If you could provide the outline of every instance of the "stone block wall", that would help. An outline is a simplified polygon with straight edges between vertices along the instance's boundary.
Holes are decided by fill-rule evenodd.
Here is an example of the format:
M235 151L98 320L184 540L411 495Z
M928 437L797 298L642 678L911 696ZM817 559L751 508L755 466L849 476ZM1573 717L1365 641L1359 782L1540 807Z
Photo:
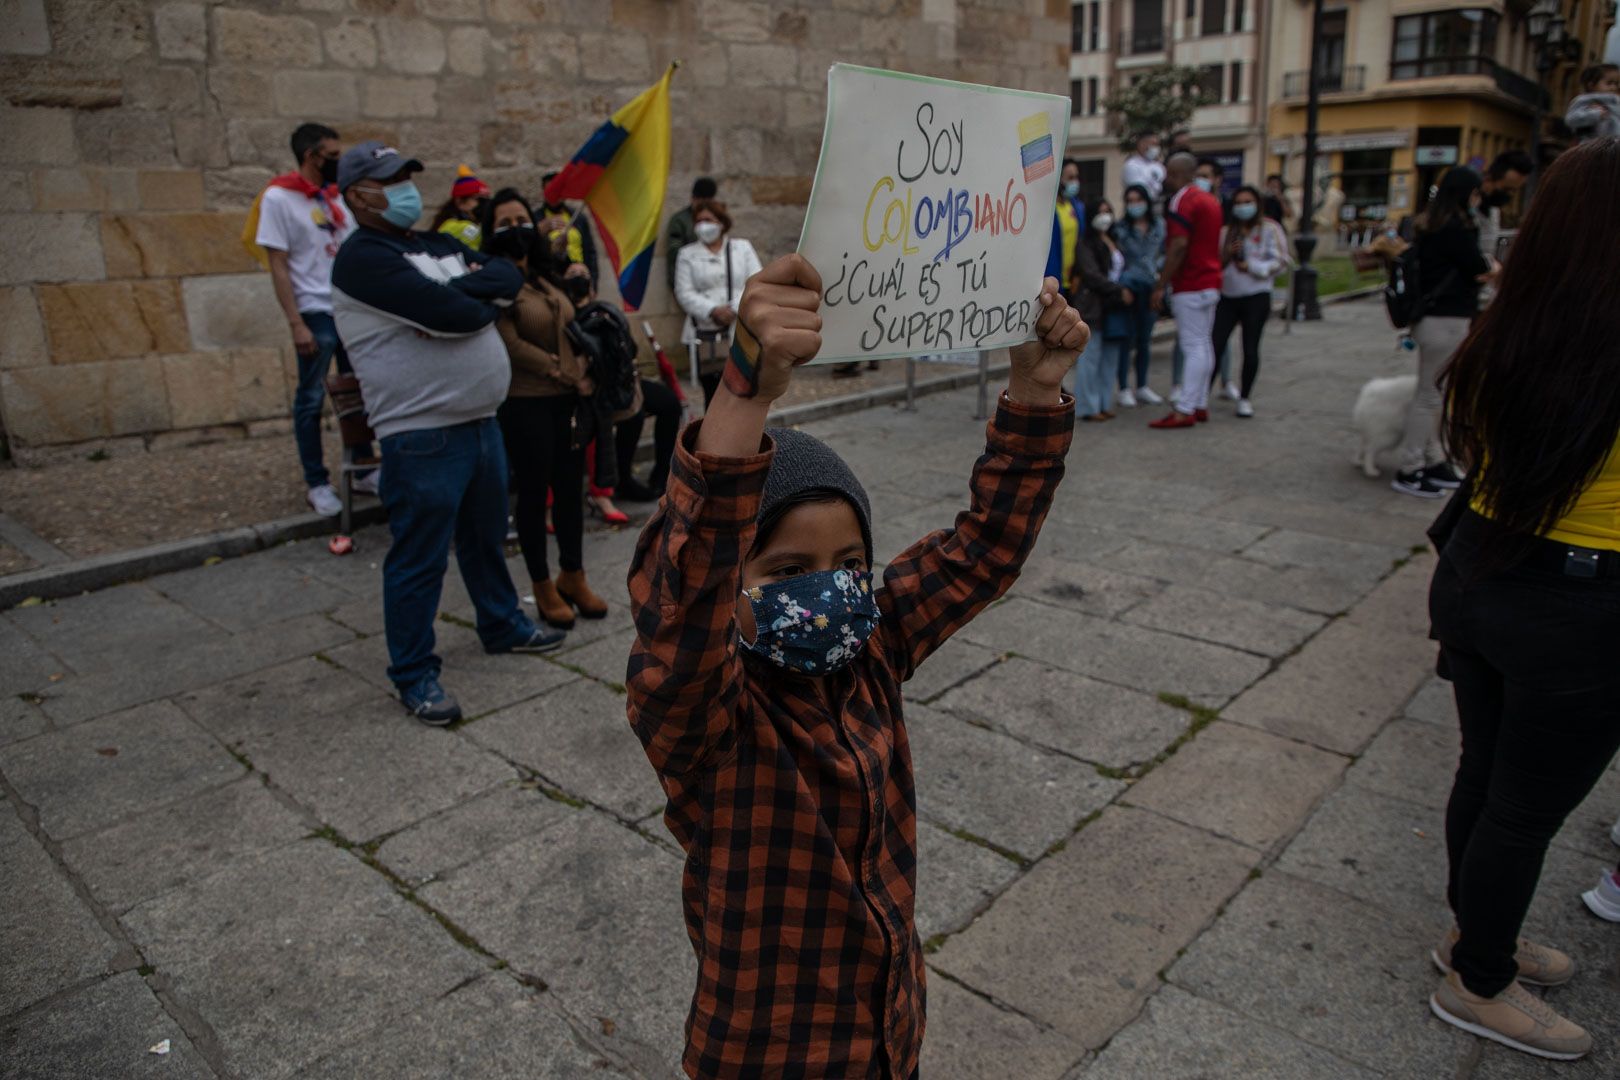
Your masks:
M738 226L766 260L795 246L819 150L827 67L840 60L1057 93L1067 88L1069 0L234 0L0 0L0 239L0 425L16 457L94 440L120 450L260 430L289 411L294 369L290 342L267 276L238 243L246 208L271 176L292 166L287 136L306 119L329 123L348 141L379 136L429 165L419 181L430 208L446 197L457 163L468 162L489 184L536 192L542 172L560 165L613 110L681 59L673 85L674 151L666 205L677 209L696 175L715 175ZM671 342L678 329L659 254L645 311Z

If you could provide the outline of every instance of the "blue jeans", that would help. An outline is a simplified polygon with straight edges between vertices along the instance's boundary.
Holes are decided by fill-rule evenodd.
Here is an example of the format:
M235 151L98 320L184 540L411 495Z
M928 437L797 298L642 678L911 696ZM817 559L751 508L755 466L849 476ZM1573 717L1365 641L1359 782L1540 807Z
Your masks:
M345 374L353 372L337 332L333 315L322 312L301 312L300 316L315 338L317 348L313 354L297 356L299 376L293 404L294 434L306 485L311 488L329 483L330 475L324 464L321 430L322 409L325 395L325 379L334 357L339 371ZM373 452L370 444L355 449L358 457L369 458Z
M1148 375L1151 352L1151 339L1157 316L1151 306L1151 288L1135 291L1135 302L1128 310L1130 321L1130 335L1120 341L1121 348L1118 354L1117 385L1120 390L1131 388L1133 384L1130 380L1131 354L1134 349L1135 387L1140 388L1148 385Z
M507 526L507 463L500 430L493 417L449 427L415 430L382 438L382 495L393 540L383 564L385 628L391 663L387 675L403 693L441 670L441 660L434 652L434 629L452 537L461 576L476 610L477 634L487 650L495 652L532 636L535 626L522 611L506 565L503 547Z
M1075 409L1078 416L1090 416L1109 409L1111 402L1112 379L1108 365L1113 356L1106 348L1099 332L1090 338L1076 365Z

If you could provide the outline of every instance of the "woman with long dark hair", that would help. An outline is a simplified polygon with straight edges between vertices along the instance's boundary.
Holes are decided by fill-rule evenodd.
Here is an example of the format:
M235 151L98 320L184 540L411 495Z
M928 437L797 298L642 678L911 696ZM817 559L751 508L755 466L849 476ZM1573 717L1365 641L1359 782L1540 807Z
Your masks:
M1480 277L1491 269L1480 250L1477 212L1481 199L1481 177L1471 169L1457 167L1445 174L1432 201L1415 222L1421 316L1410 331L1418 346L1418 388L1408 412L1401 450L1401 463L1391 486L1397 491L1418 497L1437 499L1458 486L1462 477L1441 452L1438 427L1441 411L1440 372L1469 331L1470 321L1479 309Z
M1214 349L1218 355L1225 353L1233 330L1241 326L1243 357L1240 393L1235 415L1246 418L1254 415L1250 398L1259 371L1261 334L1271 311L1273 280L1287 262L1286 240L1279 225L1261 215L1261 194L1253 185L1243 185L1233 194L1220 244L1223 275L1212 335Z
M1440 642L1440 674L1452 681L1461 728L1461 758L1447 810L1448 899L1458 925L1433 953L1447 975L1430 1002L1435 1015L1450 1023L1538 1056L1571 1060L1588 1052L1591 1037L1519 984L1560 985L1576 972L1569 956L1518 938L1551 838L1603 774L1620 745L1620 442L1620 306L1608 301L1620 292L1615 240L1620 231L1620 140L1610 137L1567 151L1548 170L1507 261L1495 298L1444 371L1444 439L1453 458L1472 464L1469 482L1431 532L1441 550L1429 595L1433 634Z
M589 586L583 568L583 487L585 475L584 446L574 437L581 400L594 389L565 329L576 313L565 280L572 268L538 232L530 205L515 189L497 191L485 209L483 251L513 259L523 270L527 283L496 325L511 358L512 376L508 397L497 412L516 486L514 520L539 614L550 626L572 628L576 609L583 618L603 618L608 606ZM559 552L560 573L553 582L547 558L546 506L548 489L554 496L552 516Z
M1075 407L1081 421L1098 422L1114 419L1112 394L1121 352L1125 346L1125 328L1120 325L1113 350L1105 342L1104 323L1111 310L1128 307L1134 302L1134 294L1120 283L1125 269L1125 260L1110 232L1115 220L1112 206L1106 199L1099 199L1090 208L1089 223L1078 240L1075 273L1078 284L1073 303L1093 332L1075 368Z

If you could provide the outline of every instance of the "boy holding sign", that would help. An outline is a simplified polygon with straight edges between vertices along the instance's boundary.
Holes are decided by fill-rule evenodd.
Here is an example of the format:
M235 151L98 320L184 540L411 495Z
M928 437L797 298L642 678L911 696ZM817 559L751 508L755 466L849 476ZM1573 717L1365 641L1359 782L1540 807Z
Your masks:
M666 498L639 541L629 580L637 633L627 675L628 715L668 796L665 822L687 855L682 889L687 928L700 965L682 1064L691 1077L810 1076L913 1077L923 1034L924 965L914 921L916 840L915 797L900 687L930 653L1009 588L1029 554L1060 478L1073 427L1073 403L1059 389L1090 333L1049 277L1039 291L1036 339L1012 348L1012 374L972 477L973 502L951 531L932 533L895 558L873 588L870 504L859 482L836 453L804 432L765 428L769 407L820 348L822 278L804 257L790 254L750 278L739 307L737 334L722 386L705 418L682 433Z

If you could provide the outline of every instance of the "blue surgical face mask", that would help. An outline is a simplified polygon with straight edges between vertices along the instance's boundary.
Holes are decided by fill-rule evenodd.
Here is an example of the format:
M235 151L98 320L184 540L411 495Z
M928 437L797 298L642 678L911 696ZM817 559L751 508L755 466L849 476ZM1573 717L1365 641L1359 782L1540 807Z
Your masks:
M1196 187L1207 193L1213 191L1213 182L1207 178L1201 177L1196 177L1193 182Z
M1127 204L1126 209L1127 215L1132 218L1141 218L1146 214L1147 208L1147 204L1138 202Z
M1068 181L1063 184L1063 193L1066 198L1073 199L1078 198L1082 187L1078 181Z
M879 615L870 572L842 569L803 574L746 590L742 594L750 602L757 630L754 642L741 642L744 648L783 669L810 676L828 675L846 667L860 652L878 623Z
M1252 203L1245 204L1237 204L1232 207L1232 214L1237 220L1244 221L1255 219L1258 207Z
M381 216L387 221L401 228L410 229L422 215L422 200L419 190L413 181L406 180L394 184L385 186L381 189L388 201L387 208L381 212Z

